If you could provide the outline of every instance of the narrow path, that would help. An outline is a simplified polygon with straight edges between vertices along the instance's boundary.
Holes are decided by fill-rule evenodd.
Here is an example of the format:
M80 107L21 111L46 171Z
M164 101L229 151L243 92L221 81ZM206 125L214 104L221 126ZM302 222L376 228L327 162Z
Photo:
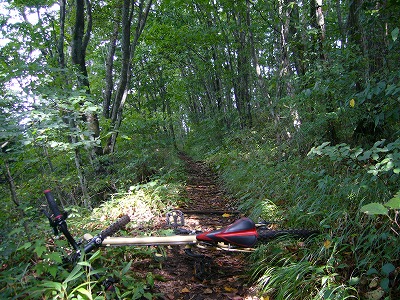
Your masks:
M193 259L184 254L184 246L175 246L167 249L167 258L158 272L166 281L157 281L155 285L155 291L164 294L161 299L174 300L182 299L201 300L216 299L253 300L260 299L253 295L252 289L247 286L248 279L247 274L248 268L246 264L245 255L237 252L207 251L194 249L194 251L207 255L210 263L207 267L207 273L201 281L194 276L195 271ZM181 159L185 162L188 175L186 190L189 203L179 208L185 213L185 228L202 231L213 230L232 223L240 216L228 207L230 202L216 182L216 177L204 163L194 161L182 154Z

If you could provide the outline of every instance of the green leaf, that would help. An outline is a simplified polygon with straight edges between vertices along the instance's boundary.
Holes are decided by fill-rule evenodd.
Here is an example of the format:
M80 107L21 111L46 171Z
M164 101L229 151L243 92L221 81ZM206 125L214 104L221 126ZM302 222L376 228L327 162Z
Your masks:
M45 257L57 263L62 263L62 258L61 258L59 253L53 252L46 254Z
M46 281L42 283L41 286L44 286L42 287L53 289L60 292L62 289L62 284L58 282L48 281Z
M27 242L21 246L16 250L18 251L23 249L25 250L31 247L32 245L32 243L31 242Z
M85 299L93 299L91 294L88 290L83 287L81 287L79 288L75 291L84 296L85 296Z
M125 275L129 270L132 264L132 261L131 261L123 268L122 273L122 275Z
M54 279L55 278L57 274L58 268L56 265L51 265L53 266L49 266L47 270L48 270L48 271L51 275Z
M379 272L374 268L370 268L367 272L366 274L368 275L379 274Z
M43 253L46 249L46 247L42 245L36 245L35 249L34 250L35 254L36 253L38 257L41 257Z
M398 37L399 33L399 29L397 26L391 33L391 34L393 41L396 41Z
M395 197L391 199L386 203L385 202L385 206L386 206L392 209L400 209L400 193L398 193Z
M101 253L100 250L98 250L90 256L89 261L91 263L92 263L96 260L101 257Z
M69 275L64 281L66 283L67 283L76 279L81 276L84 272L82 271L82 267L80 265L76 265L74 269L73 269Z
M349 280L349 285L352 286L356 285L360 282L360 278L358 277L351 277Z
M379 203L372 203L365 205L362 207L361 208L361 212L363 212L369 215L387 215L388 213L388 209L383 205Z
M380 287L385 291L388 291L389 289L389 278L383 278L380 283Z
M395 270L395 266L391 263L388 263L382 266L382 273L387 276Z

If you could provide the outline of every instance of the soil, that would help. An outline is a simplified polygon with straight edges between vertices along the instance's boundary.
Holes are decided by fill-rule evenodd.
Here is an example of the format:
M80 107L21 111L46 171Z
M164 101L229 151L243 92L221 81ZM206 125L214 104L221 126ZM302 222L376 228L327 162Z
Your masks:
M195 247L192 252L205 255L205 259L194 259L184 253L184 246L178 245L165 248L166 254L161 264L163 267L152 270L155 278L160 278L164 280L156 280L154 286L153 293L160 293L160 299L173 300L183 299L187 300L228 299L241 300L239 299L254 300L259 299L256 295L254 288L249 284L249 268L246 257L246 253L199 249ZM185 163L188 176L186 187L186 191L189 202L176 209L183 211L185 220L184 229L206 231L218 229L230 224L240 217L239 213L231 207L232 201L224 192L218 182L216 175L202 162L194 161L182 153L181 158Z

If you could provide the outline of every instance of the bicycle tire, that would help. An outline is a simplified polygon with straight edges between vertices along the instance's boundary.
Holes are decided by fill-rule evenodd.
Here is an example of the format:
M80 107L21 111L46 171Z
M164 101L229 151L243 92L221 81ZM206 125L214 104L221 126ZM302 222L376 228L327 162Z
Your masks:
M274 239L278 237L285 236L292 236L298 238L306 238L319 233L320 232L316 230L300 229L291 229L273 230L266 228L258 228L257 230L258 236L258 240L262 242Z
M101 232L100 235L103 241L106 237L111 236L128 224L130 221L130 217L127 215L125 215L123 216Z

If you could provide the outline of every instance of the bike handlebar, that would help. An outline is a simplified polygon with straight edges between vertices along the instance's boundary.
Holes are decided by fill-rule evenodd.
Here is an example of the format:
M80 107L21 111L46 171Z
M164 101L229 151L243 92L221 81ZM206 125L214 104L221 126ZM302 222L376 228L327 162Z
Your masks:
M49 207L53 214L53 220L50 216L49 220L52 225L56 230L58 228L64 235L67 239L71 246L77 251L79 251L79 247L75 240L72 236L68 230L67 225L67 224L64 217L61 213L55 200L51 192L51 190L46 190L44 191Z
M96 236L91 239L84 248L84 252L85 254L90 252L91 251L95 248L101 246L105 238L114 234L122 228L128 223L130 222L130 217L127 215L123 215L120 219L116 221L107 228L102 231Z
M106 237L111 236L121 229L130 222L130 217L127 215L125 215L120 218L120 219L116 221L107 228L103 230L100 234L100 236L102 237L103 241Z
M45 190L44 193L47 200L48 205L54 216L56 218L61 216L61 214L57 204L51 192L51 190Z
M67 239L71 246L79 253L79 247L75 240L72 236L68 230L64 215L60 211L58 206L50 190L45 190L44 193L47 200L48 205L50 209L53 214L53 217L49 216L50 222L54 228L58 228L64 235ZM87 254L95 248L99 247L102 243L105 238L114 234L128 223L130 222L129 216L125 215L105 229L96 236L90 240L84 248L84 253Z

